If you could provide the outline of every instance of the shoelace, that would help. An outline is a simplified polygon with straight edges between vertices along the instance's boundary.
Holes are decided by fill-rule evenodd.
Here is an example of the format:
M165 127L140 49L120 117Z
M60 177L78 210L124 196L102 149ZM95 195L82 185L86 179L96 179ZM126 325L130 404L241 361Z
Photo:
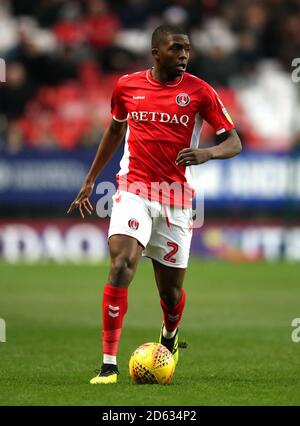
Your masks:
M106 372L101 370L103 369L101 368L97 368L99 369L95 369L94 371L97 375ZM120 374L118 370L114 370L113 373L118 375Z

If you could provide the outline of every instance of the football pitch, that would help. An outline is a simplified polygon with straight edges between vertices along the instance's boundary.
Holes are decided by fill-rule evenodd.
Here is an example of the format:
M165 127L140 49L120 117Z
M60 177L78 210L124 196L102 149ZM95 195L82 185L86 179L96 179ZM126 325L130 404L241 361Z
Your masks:
M235 264L194 260L190 262L185 282L187 301L179 338L188 341L188 348L181 350L179 363L169 386L132 384L128 371L129 357L136 347L147 341L157 341L160 330L162 315L150 261L142 261L129 291L129 309L126 317L120 346L119 359L120 376L117 385L90 385L89 381L100 364L101 342L101 303L102 289L108 274L108 264L75 266L70 264L7 265L0 263L0 317L6 321L6 343L0 343L0 405L96 405L100 406L133 405L300 405L300 344L292 341L292 319L300 317L300 265L280 263Z

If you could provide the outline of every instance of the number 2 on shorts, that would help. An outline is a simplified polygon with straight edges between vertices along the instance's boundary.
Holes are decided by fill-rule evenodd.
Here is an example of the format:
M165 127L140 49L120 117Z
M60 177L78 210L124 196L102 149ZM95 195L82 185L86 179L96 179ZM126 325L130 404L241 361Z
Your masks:
M168 247L170 247L173 249L170 252L165 255L163 259L166 261L173 263L176 263L176 259L173 256L178 252L179 248L177 243L171 242L167 242Z

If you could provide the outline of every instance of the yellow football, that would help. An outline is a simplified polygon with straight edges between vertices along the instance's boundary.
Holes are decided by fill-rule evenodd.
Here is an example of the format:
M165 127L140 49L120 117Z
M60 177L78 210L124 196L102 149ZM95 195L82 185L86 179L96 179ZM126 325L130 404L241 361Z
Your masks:
M174 359L170 351L166 347L159 343L148 342L150 343L145 343L138 347L132 354L129 363L129 369L130 375L135 382L139 384L166 384L170 382L175 370L175 364Z

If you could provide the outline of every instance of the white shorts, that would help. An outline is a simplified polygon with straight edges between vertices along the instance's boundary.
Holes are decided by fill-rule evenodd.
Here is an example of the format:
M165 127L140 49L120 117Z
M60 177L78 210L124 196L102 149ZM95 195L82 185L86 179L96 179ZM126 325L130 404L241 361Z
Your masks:
M144 248L143 255L155 260L165 265L177 268L186 268L188 263L192 233L192 213L191 209L182 209L181 207L167 206L155 201L151 201L129 192L123 191L118 191L113 197L113 205L108 237L119 234L123 235L127 235L134 238L140 242Z

